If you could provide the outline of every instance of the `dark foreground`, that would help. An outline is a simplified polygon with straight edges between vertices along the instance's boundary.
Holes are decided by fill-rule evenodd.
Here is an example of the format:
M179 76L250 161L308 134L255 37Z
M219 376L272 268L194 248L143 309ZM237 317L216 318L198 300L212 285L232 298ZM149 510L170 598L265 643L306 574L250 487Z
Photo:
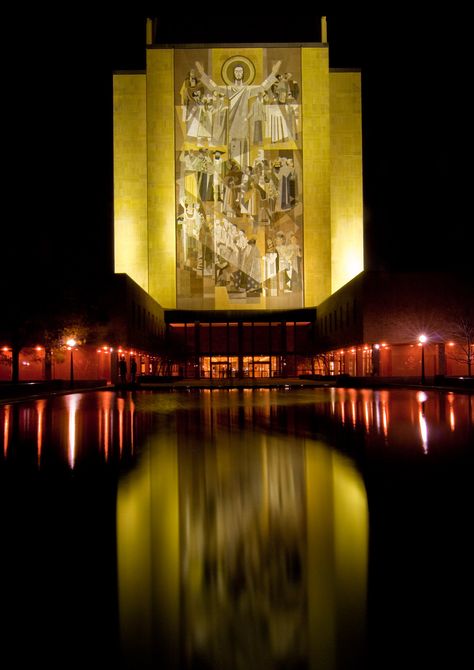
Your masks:
M3 668L29 667L33 663L52 667L283 669L423 668L435 663L454 668L472 666L472 505L473 398L466 395L431 391L313 389L205 390L76 394L0 406L0 448L2 617L0 661Z

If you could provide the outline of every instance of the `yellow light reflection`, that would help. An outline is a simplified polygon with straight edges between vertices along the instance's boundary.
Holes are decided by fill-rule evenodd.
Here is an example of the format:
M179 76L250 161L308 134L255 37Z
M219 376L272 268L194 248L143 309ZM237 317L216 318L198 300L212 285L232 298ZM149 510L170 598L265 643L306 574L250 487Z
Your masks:
M130 660L130 667L148 667L153 648L159 650L162 667L178 667L178 633L179 629L180 569L178 459L177 455L176 436L160 435L150 446L148 453L143 454L140 464L127 478L120 481L117 499L117 533L120 625L124 659Z
M265 667L291 667L305 655L311 669L343 667L349 653L354 659L362 649L364 636L368 545L368 517L366 493L362 479L353 463L320 443L255 432L224 431L207 403L203 408L202 432L193 439L188 426L176 426L177 434L157 433L134 471L120 481L117 502L117 531L120 621L123 655L133 667L158 660L167 667L178 667L180 652L189 667L198 659L207 667L232 668L237 653L247 670Z
M130 395L130 436L131 452L132 456L134 452L134 432L135 404L132 397Z
M356 426L357 418L356 397L356 391L352 389L349 391L350 395L351 414L352 420L352 424L355 429Z
M380 403L380 397L378 392L374 392L375 404L375 421L377 432L378 433L380 433L381 427Z
M364 421L366 432L369 433L370 427L370 412L369 401L367 397L363 397L364 417Z
M112 394L107 392L101 394L101 403L99 409L99 442L103 447L105 460L107 461L109 457L109 449L111 437L112 423L112 411L111 404Z
M70 468L74 469L76 457L76 415L80 397L78 394L74 394L67 397L68 427L68 460Z
M119 419L119 453L122 457L123 445L123 432L124 416L125 400L119 396L117 399L117 404Z
M36 402L37 418L37 464L39 468L40 466L41 457L43 442L43 434L44 412L46 404L46 399L41 399Z
M10 416L10 406L6 405L4 408L4 417L3 434L4 440L3 449L5 458L7 457L9 440Z
M331 413L334 417L335 414L336 400L336 392L334 388L332 387L331 386L330 391L331 409Z
M454 403L454 394L450 393L449 395L448 393L449 413L449 422L451 431L454 432L456 424L455 420Z
M422 446L424 453L427 454L428 452L428 428L425 416L425 403L429 397L422 391L416 393L416 398L419 406L418 411L418 416Z
M382 422L383 434L385 438L388 438L389 414L389 391L381 391L380 395L382 407Z

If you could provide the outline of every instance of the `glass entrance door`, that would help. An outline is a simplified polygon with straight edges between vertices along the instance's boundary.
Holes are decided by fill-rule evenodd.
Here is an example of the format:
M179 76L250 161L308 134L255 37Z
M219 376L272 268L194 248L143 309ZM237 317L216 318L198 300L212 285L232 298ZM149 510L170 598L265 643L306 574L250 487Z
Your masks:
M256 378L270 377L270 359L267 355L263 357L261 356L259 357L254 357L253 376Z
M229 366L228 362L220 362L214 363L213 361L212 366L212 379L221 379L229 377L228 371L229 373Z

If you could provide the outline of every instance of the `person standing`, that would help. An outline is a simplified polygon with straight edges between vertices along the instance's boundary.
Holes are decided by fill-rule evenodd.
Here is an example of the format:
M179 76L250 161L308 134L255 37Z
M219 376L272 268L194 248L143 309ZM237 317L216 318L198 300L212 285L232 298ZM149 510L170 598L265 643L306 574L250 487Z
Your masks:
M130 363L131 383L136 383L136 378L137 366L136 359L132 356Z
M119 362L119 372L120 380L121 384L126 384L127 378L127 365L126 360L124 355L122 355Z

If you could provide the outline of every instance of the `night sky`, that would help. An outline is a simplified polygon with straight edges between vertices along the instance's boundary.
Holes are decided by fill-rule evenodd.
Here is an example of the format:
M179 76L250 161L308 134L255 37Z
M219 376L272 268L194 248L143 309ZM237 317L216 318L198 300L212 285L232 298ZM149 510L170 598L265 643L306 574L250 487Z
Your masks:
M9 60L4 86L11 94L7 112L13 118L4 127L9 145L6 199L13 214L4 217L3 282L31 285L44 279L53 285L84 274L98 278L113 268L112 177L112 71L145 68L145 17L156 12L115 10L109 18L97 17L83 9L57 14L64 26L56 26L48 15L27 16L11 25L15 46ZM474 254L474 226L467 200L472 189L467 180L472 168L461 163L470 160L465 128L470 121L468 62L461 35L466 18L435 15L421 18L408 14L360 14L327 15L331 66L361 68L363 87L364 184L366 247L366 267L374 269L462 269ZM233 25L228 19L205 16L203 6L199 12L177 12L175 16L158 17L159 42L320 41L320 15L283 16L278 9L273 19L260 17L244 18L244 11L236 11Z

